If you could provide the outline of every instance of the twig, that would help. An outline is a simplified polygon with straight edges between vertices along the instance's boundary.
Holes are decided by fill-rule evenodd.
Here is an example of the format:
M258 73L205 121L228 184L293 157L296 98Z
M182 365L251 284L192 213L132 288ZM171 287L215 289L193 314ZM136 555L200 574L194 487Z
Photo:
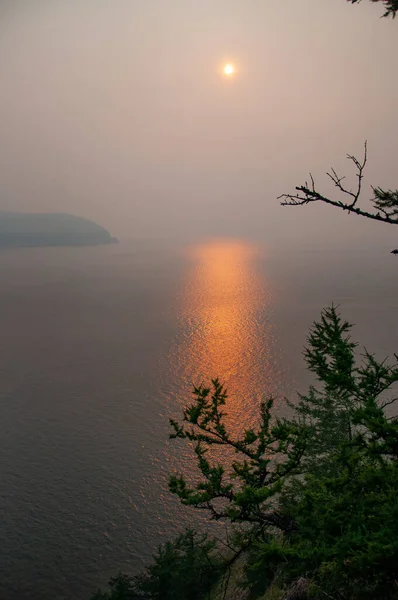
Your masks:
M398 192L380 190L380 188L373 188L375 195L371 200L377 212L370 212L358 207L357 204L360 198L362 192L364 173L368 158L367 142L365 142L364 149L364 156L361 162L354 156L347 153L347 159L353 162L357 170L357 176L358 182L356 191L352 191L343 185L344 176L339 176L333 167L327 175L338 189L344 194L352 199L349 203L329 198L323 194L317 191L314 178L310 172L310 183L307 182L303 185L295 187L296 193L288 194L283 194L278 197L282 206L300 206L314 202L323 202L349 212L377 221L397 225L398 223Z

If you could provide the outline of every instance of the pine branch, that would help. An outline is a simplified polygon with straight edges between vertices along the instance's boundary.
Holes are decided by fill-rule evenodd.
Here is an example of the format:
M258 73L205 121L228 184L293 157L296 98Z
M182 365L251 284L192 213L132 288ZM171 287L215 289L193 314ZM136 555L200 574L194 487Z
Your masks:
M209 389L203 386L194 387L195 402L184 410L184 424L171 420L172 429L171 438L187 439L195 444L195 451L201 479L195 484L190 486L183 475L173 475L169 481L169 490L178 496L183 504L208 511L212 520L226 519L231 522L244 522L267 527L283 529L292 527L292 523L286 523L273 509L273 500L280 493L284 483L289 477L298 473L306 445L305 429L277 420L271 421L272 398L262 403L260 409L260 421L257 430L247 429L239 439L232 439L224 423L224 414L222 410L227 398L226 389L216 378ZM221 463L213 464L207 457L212 445L233 449L238 458L229 464L229 472L226 472Z
M386 12L381 16L386 17L392 16L394 19L398 11L398 0L372 0L372 2L383 2L384 6L385 6ZM347 0L352 3L357 3L361 2L361 0Z
M364 156L362 160L358 160L354 155L347 154L347 159L354 163L357 173L357 185L354 191L350 189L343 184L345 176L339 176L334 168L326 173L340 193L349 198L349 201L330 198L317 190L314 178L310 172L310 183L306 182L302 185L295 188L296 192L289 194L283 194L278 197L282 206L302 206L314 202L321 202L355 214L373 220L394 225L398 225L398 190L384 190L379 187L372 187L373 193L373 197L369 199L375 210L372 212L365 210L357 205L360 199L362 193L364 173L368 158L367 151L367 143L365 142ZM398 254L398 251L393 251L394 254Z

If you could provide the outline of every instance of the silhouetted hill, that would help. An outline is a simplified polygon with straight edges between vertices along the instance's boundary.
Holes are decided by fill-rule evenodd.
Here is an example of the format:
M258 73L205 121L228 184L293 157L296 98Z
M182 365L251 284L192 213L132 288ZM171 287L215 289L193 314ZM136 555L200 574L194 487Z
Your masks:
M0 212L0 247L5 247L61 246L72 246L109 244L117 241L107 230L92 221L66 214L56 213L52 214Z

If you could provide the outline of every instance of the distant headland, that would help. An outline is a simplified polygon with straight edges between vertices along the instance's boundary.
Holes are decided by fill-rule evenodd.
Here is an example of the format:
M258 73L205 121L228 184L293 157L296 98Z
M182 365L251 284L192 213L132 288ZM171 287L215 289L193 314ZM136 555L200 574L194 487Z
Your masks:
M116 243L118 240L112 236L108 231L93 221L63 213L24 213L0 212L0 248L9 247L67 246L90 246Z

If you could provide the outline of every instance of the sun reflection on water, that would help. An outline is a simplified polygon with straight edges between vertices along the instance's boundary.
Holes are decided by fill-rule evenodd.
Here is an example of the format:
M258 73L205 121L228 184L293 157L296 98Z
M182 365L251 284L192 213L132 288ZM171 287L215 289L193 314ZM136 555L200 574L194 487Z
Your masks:
M227 385L230 397L227 408L230 422L234 428L246 425L257 415L259 401L274 391L273 367L271 358L272 330L268 315L271 305L271 293L266 279L256 271L256 260L261 251L257 247L240 240L216 240L192 247L187 250L191 265L181 296L181 326L182 338L174 356L176 370L182 374L182 383L187 391L192 383L208 382L212 378L217 377Z

